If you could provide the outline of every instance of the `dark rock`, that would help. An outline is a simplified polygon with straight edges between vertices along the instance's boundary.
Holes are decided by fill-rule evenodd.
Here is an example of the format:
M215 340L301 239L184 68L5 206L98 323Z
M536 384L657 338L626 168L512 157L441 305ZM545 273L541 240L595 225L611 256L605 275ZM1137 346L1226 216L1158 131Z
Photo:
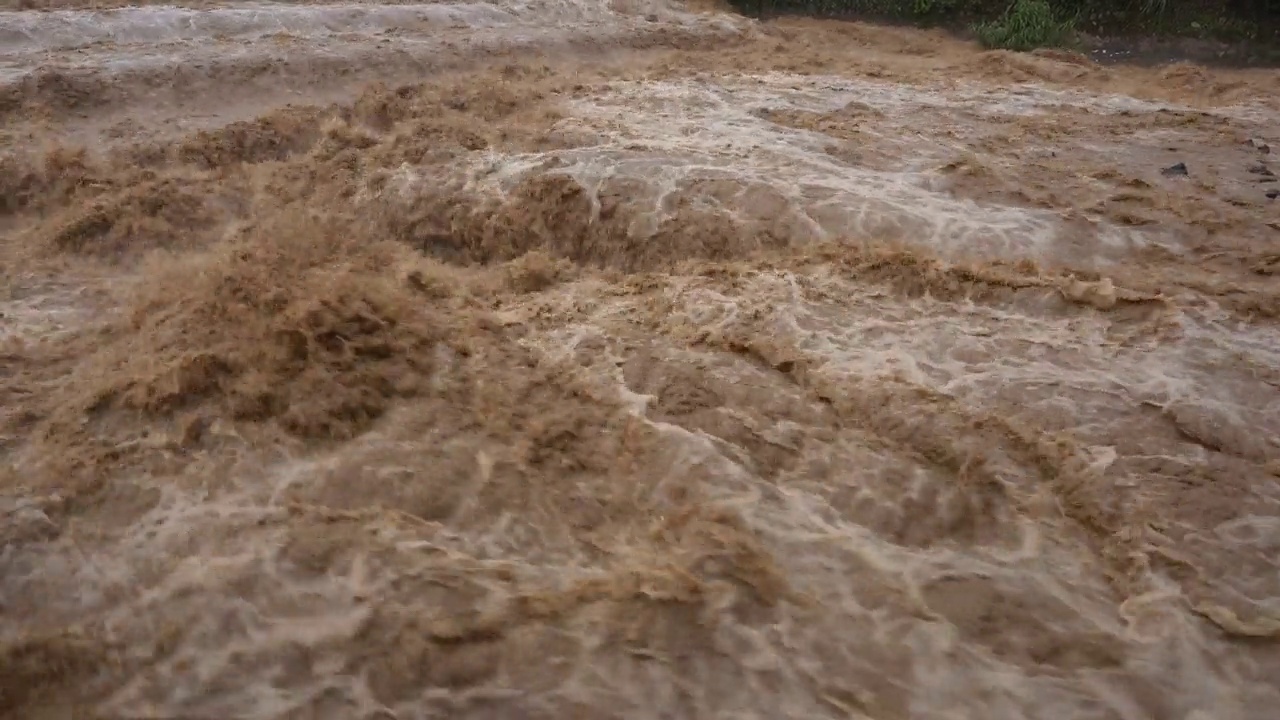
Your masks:
M1165 177L1184 176L1188 176L1188 170L1185 163L1180 162L1172 166L1163 169L1161 172Z
M1265 177L1275 177L1275 173L1264 164L1259 163L1249 167L1247 172Z
M1277 199L1280 195L1280 189L1271 189L1265 192L1265 196L1269 199Z
M1270 146L1264 141L1258 138L1253 138L1249 140L1249 144L1258 151L1264 154L1270 154Z

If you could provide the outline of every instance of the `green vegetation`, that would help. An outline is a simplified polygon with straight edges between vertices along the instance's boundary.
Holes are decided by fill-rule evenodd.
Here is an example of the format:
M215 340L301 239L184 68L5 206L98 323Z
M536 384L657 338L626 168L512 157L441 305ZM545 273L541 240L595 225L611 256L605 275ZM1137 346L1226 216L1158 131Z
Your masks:
M972 30L986 46L1021 50L1070 44L1077 31L1099 36L1131 35L1198 38L1232 42L1245 41L1280 46L1280 0L730 0L742 13L757 16L800 15L895 21Z
M1059 20L1048 0L1016 0L999 20L976 23L974 30L980 42L988 48L998 48L1019 51L1027 51L1041 47L1057 47L1069 45L1074 38L1075 18Z

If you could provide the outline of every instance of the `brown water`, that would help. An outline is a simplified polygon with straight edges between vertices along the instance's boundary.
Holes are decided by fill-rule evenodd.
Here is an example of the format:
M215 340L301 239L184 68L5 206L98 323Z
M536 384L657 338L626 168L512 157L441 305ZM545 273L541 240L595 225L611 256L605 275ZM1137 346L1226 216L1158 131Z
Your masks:
M760 24L701 5L567 0L517 3L199 5L0 12L0 229L4 251L0 343L0 713L9 717L462 718L1271 718L1280 699L1280 203L1265 197L1280 163L1280 76L1269 72L1100 66L1074 55L990 53L931 32L796 20Z

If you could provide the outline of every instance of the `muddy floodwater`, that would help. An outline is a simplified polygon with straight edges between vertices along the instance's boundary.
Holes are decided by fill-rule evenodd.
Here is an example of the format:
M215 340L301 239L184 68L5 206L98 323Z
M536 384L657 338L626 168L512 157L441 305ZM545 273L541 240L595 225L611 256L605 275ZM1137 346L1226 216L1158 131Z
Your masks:
M2 0L0 45L0 717L326 719L863 718L877 720L1272 720L1280 695L1280 72L1099 63L1069 52L994 53L938 32L797 19L756 22L712 4L655 0L140 4Z

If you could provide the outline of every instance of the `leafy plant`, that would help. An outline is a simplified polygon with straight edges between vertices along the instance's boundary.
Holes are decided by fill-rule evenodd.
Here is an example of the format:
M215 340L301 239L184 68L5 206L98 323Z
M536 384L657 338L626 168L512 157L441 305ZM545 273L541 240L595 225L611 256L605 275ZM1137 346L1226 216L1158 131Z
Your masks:
M949 13L955 10L959 0L912 0L912 13L917 16L924 16L936 14L944 14Z
M1000 19L976 25L974 29L979 40L985 47L1007 49L1017 51L1027 51L1042 47L1058 47L1070 44L1074 37L1075 19L1059 20L1047 0L1014 0Z

